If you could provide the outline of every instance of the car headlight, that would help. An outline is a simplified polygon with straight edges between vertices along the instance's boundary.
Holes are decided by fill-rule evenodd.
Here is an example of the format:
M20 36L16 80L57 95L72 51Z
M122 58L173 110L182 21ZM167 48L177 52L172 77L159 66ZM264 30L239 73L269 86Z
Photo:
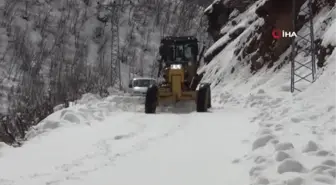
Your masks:
M182 69L182 65L180 64L173 64L169 67L172 69Z

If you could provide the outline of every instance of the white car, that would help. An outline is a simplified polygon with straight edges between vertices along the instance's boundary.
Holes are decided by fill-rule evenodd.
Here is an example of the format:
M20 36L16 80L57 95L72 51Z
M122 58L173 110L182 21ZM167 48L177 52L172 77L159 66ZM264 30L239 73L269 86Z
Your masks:
M137 77L139 78L134 78L131 80L130 81L129 86L129 90L132 95L137 95L144 96L146 93L149 86L153 84L156 84L156 80L153 78L141 77Z

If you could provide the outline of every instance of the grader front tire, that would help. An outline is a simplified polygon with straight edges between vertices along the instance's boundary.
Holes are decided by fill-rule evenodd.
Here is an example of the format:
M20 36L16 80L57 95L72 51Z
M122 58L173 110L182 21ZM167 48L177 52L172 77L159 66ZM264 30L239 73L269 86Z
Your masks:
M208 101L207 106L208 104L207 108L211 108L212 107L211 98L211 89L209 85L208 89L209 87L208 94Z
M145 113L148 114L154 114L156 111L158 96L157 98L158 92L158 87L154 85L152 86L150 86L147 91L145 99Z
M211 97L210 86L206 85L200 88L197 93L196 108L197 112L207 112L208 108L212 107L211 106Z

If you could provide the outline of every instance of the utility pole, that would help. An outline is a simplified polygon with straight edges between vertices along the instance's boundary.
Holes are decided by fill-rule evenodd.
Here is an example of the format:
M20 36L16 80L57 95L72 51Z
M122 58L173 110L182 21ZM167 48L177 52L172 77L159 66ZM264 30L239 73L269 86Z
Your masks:
M121 72L121 68L120 51L120 41L119 28L119 24L120 14L119 16L120 10L119 12L120 7L120 3L115 1L113 1L111 7L111 65L112 69L114 72L114 74L118 74L119 80L119 90L122 90L122 84L121 79L122 77ZM118 68L118 72L117 73L116 68Z
M293 18L293 27L295 31L299 31L296 28L298 24L298 18L297 16L299 13L306 16L309 20L303 26L307 31L301 34L299 33L297 34L297 38L294 39L292 43L291 60L291 92L297 91L301 91L299 87L295 85L300 81L311 83L315 82L316 78L316 70L315 47L314 38L313 17L312 6L313 0L308 0L307 5L302 8L299 12L296 12L297 7L296 6L296 0L293 0L292 8ZM299 55L302 57L297 57Z
M110 63L110 83L112 87L115 83L117 78L119 78L119 87L120 91L122 89L121 76L121 71L120 66L121 68L120 62L121 62L119 57L120 51L119 25L120 13L120 8L121 4L115 0L106 5L102 5L105 9L109 11L109 15L106 17L110 19L111 29L111 44Z
M110 62L110 70L111 72L110 77L110 81L111 85L114 85L117 77L119 78L119 87L120 91L122 89L121 78L120 60L119 56L120 52L120 48L119 27L119 21L120 17L119 12L120 6L121 4L115 0L115 1L109 3L111 4L103 5L105 9L109 10L110 13L108 17L109 17L111 26L111 50L110 57L111 55Z
M130 0L129 4L125 4L125 1L119 0L114 0L107 5L103 5L106 9L110 11L110 15L109 15L111 26L111 78L111 85L113 85L115 81L115 77L119 77L119 89L121 90L123 89L122 82L121 66L120 51L120 37L119 33L120 15L121 9L124 8L129 5L133 5L133 4Z

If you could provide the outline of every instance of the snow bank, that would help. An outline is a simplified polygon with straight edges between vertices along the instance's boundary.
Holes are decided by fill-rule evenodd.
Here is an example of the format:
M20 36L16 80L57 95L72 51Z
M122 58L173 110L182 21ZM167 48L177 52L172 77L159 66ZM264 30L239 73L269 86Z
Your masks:
M335 142L336 138L335 111L335 87L336 51L334 51L327 62L327 67L317 81L300 94L292 95L287 87L289 83L289 65L277 73L269 72L261 72L253 76L247 75L248 71L248 67L238 69L241 70L229 76L230 67L222 72L221 76L217 76L219 83L213 85L214 99L213 106L218 107L237 106L243 108L247 108L255 111L257 115L251 121L260 126L259 130L255 138L250 141L251 147L251 152L248 158L239 162L244 164L253 161L254 163L250 168L250 173L251 181L255 184L265 184L308 185L331 184L335 183L335 159L336 147ZM237 74L245 70L245 75ZM226 50L223 54L230 51ZM209 76L213 77L210 72Z
M1 150L9 147L9 146L2 142L0 142L0 158L1 156Z
M28 132L26 137L29 140L36 136L40 135L61 127L67 127L80 124L81 125L90 125L104 120L109 117L116 112L125 111L141 111L142 107L141 103L142 99L135 97L116 95L112 95L106 98L101 98L97 95L93 94L83 94L82 98L73 103L71 107L59 110L50 115L45 119L35 126L31 128Z

